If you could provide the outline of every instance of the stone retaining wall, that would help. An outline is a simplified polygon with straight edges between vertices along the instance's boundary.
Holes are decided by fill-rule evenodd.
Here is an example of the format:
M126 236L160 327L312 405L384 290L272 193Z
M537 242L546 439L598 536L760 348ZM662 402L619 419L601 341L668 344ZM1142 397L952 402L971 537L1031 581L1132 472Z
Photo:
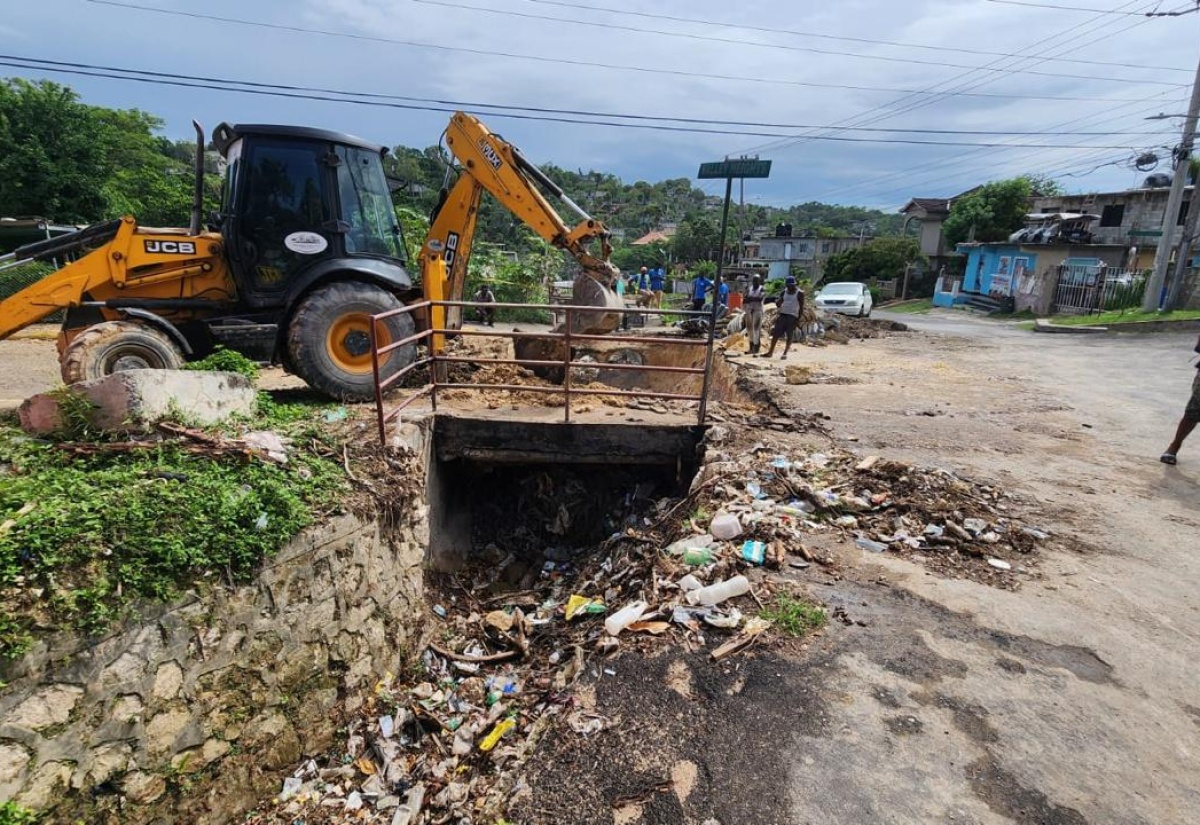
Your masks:
M223 823L278 790L281 772L331 745L341 714L354 709L376 678L399 667L413 641L411 617L421 615L423 564L428 538L426 503L414 502L385 534L378 522L345 515L303 533L271 559L253 586L213 591L149 613L101 641L64 636L42 643L21 659L0 668L0 797L47 813L47 821Z

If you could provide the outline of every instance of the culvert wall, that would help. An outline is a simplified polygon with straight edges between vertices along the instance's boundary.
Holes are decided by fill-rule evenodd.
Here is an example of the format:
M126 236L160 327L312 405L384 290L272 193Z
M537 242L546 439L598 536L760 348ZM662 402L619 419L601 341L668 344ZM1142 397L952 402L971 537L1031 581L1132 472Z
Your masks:
M396 485L404 498L391 502L388 519L345 514L302 532L267 563L251 585L229 589L219 587L168 606L146 607L123 627L102 638L63 634L41 639L32 651L0 668L0 797L39 811L45 823L224 823L278 792L282 778L304 759L331 747L342 717L358 709L376 679L397 672L416 649L425 611L425 569L456 567L479 542L478 497L552 467L570 468L584 484L604 474L608 492L650 478L664 491L673 484L686 485L700 462L700 427L569 425L464 420L443 416L406 421L396 436L425 484Z
M0 796L44 813L42 822L148 823L152 822L225 823L279 791L281 779L303 756L319 754L332 744L341 717L357 707L380 675L397 668L416 645L417 622L424 613L424 569L428 542L427 503L422 497L393 508L399 515L386 520L345 514L301 533L268 562L252 585L214 591L150 610L101 640L65 634L42 641L26 656L0 666ZM422 473L428 451L427 429L409 426L405 433Z

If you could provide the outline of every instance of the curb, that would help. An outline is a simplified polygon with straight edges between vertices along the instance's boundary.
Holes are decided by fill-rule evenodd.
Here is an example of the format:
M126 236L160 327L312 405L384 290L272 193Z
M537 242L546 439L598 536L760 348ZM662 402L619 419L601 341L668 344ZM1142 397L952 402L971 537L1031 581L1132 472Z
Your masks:
M1055 325L1044 319L1036 319L1034 332L1061 334L1095 334L1099 333L1120 334L1124 333L1143 334L1200 330L1200 319L1188 319L1132 322L1107 326L1075 326Z
M1037 333L1064 334L1086 335L1089 334L1102 334L1110 331L1108 327L1100 326L1065 326L1055 325L1050 323L1044 319L1036 319L1033 331Z

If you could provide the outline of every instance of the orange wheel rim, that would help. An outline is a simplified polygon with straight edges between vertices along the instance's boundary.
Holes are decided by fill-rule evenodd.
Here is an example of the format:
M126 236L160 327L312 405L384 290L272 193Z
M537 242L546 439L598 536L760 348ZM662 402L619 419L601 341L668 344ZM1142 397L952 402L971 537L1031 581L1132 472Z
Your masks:
M370 340L371 316L366 313L357 312L343 314L330 327L326 341L327 352L332 362L340 369L355 374L364 374L372 371L372 360ZM380 325L377 329L378 345L382 347L389 345L393 339L390 331L386 325Z

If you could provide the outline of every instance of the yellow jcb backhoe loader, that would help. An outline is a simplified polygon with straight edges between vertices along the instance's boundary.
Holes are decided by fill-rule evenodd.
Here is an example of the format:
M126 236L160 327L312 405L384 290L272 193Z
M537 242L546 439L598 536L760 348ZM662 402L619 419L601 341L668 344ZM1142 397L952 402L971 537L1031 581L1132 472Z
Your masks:
M263 363L280 363L319 391L346 401L373 397L369 316L423 299L461 300L481 193L485 189L547 241L571 253L584 269L577 281L575 302L599 308L578 323L595 332L616 327L617 316L601 309L619 305L611 287L617 271L608 263L609 233L601 222L591 219L512 146L465 112L453 115L445 140L461 166L451 169L420 258L420 285L413 285L382 162L386 148L343 134L305 127L221 124L212 139L227 164L221 211L210 216L208 229L202 220L203 132L197 124L196 184L191 223L187 229L142 227L131 215L23 247L0 259L0 280L5 266L30 261L67 263L0 302L0 340L60 310L66 311L58 343L63 381L73 383L128 369L177 367L223 346ZM403 314L390 319L381 331L380 346L412 336L415 320ZM539 184L584 216L578 227L569 228L538 189ZM413 360L415 346L390 352L380 370L385 378ZM458 329L462 312L432 319L441 328ZM597 256L588 249L593 240L601 246ZM416 324L432 322L421 313Z

